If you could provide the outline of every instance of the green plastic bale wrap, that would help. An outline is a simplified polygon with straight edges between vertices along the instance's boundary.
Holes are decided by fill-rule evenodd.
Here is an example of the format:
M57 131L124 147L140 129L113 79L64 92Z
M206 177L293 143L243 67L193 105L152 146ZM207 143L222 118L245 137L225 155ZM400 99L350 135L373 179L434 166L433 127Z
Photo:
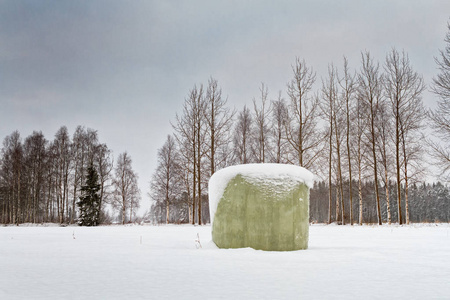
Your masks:
M249 247L260 250L275 251L287 251L307 249L309 234L309 188L312 184L313 175L303 168L291 165L271 164L251 164L230 167L222 170L212 176L210 182L210 205L212 220L212 234L213 242L220 248L240 248Z

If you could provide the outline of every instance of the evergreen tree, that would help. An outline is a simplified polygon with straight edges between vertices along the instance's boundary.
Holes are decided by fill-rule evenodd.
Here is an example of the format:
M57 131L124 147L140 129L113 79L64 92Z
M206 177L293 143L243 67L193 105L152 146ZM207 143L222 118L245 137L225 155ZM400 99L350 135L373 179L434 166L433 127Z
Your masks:
M80 211L80 215L78 219L78 224L81 226L96 226L99 224L100 210L100 194L99 196L100 185L98 179L98 174L92 164L87 171L87 175L85 183L81 188L81 195L77 204Z

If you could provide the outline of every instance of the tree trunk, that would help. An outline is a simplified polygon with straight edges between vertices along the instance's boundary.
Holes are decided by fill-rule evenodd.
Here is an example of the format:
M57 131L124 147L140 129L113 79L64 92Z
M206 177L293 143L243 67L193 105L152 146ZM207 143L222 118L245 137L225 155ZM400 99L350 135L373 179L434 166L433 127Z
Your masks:
M363 209L362 192L362 185L361 172L361 168L359 168L358 188L359 204L359 225L362 225L363 221Z
M329 181L329 203L328 212L329 210L328 219L328 223L331 224L331 218L332 214L331 210L332 204L332 148L333 150L332 143L332 139L333 133L332 135L333 129L333 123L330 117L330 128L329 147L329 175L328 173Z
M336 222L339 222L340 218L340 209L339 192L339 187L337 183L336 186L336 213L335 211L336 218Z
M21 182L21 173L19 168L18 175L18 182L17 187L18 185L17 198L17 207L16 222L17 226L19 224L20 208L20 200Z
M202 198L201 191L202 193L201 186L201 157L200 153L201 149L200 138L200 126L198 129L198 142L197 147L198 155L197 160L198 158L197 164L198 172L197 170L198 178L197 184L198 186L198 224L201 225L202 225L202 210L201 212L202 206L202 201L201 196Z
M192 208L193 206L192 215L192 225L195 225L196 209L196 199L197 201L196 192L196 176L197 178L195 164L194 162L194 166L193 183L193 197Z
M399 225L403 224L402 212L401 205L401 181L400 174L401 170L400 163L400 135L399 114L399 108L397 103L396 111L397 109L396 122L396 164L397 186L397 193L398 215L398 219Z
M129 221L131 224L132 220L133 206L133 202L131 199L130 204L130 216Z
M126 200L124 196L122 196L122 222L123 226L125 224L126 216Z
M349 191L350 211L350 224L353 225L353 207L352 186L352 170L350 148L350 124L349 107L349 103L348 98L346 103L347 103L346 107L347 111L347 130L346 134L347 152L348 167L349 173Z
M332 152L331 146L332 148L331 141L331 137L330 138L330 145L329 164L329 196L328 219L328 224L332 224L331 223L332 210L331 212L332 204L332 172L331 174L332 168L332 160L331 162L332 157L331 157L332 155L331 150Z
M389 188L389 182L387 169L387 165L385 165L385 187L386 197L387 211L388 223L390 226L391 222L391 212L390 205Z
M375 114L373 104L371 101L371 123L372 151L374 174L375 195L376 199L377 211L378 225L382 225L381 215L380 202L379 194L378 179L377 157L376 154L376 143L375 126L374 121L375 123Z
M338 126L336 119L336 115L334 116L336 140L337 161L338 165L337 164L338 172L338 178L337 182L338 184L337 188L339 188L339 195L340 195L339 199L341 203L341 213L342 225L345 225L345 215L344 217L345 211L345 207L343 199L343 187L342 172L341 163L340 148L340 144L338 132Z
M408 225L410 224L409 213L408 193L408 182L407 171L407 167L405 163L405 208L406 220L406 224Z
M363 209L362 190L362 168L361 166L362 162L361 143L361 138L359 135L358 140L358 187L359 207L359 225L362 225L363 219ZM359 124L360 120L358 120ZM360 126L358 123L358 127ZM359 115L358 118L360 118ZM360 130L359 127L358 130Z
M409 212L408 193L408 163L406 151L406 141L403 133L402 132L402 136L403 144L402 142L403 148L404 163L405 187L405 209L406 219L406 223L408 226L410 222L409 217Z
M169 208L169 203L170 202L166 201L166 224L169 224L169 215L170 217Z

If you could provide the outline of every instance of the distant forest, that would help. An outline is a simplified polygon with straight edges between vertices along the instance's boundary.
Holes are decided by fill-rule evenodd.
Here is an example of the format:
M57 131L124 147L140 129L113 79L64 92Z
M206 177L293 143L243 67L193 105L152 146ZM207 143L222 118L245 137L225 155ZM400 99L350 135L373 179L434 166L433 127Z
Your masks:
M47 140L40 131L35 131L23 140L17 130L4 138L0 158L0 222L4 224L35 223L43 223L50 222L64 224L73 224L78 222L79 210L77 204L83 195L82 188L85 184L88 168L93 167L98 174L100 223L108 223L114 220L105 208L108 203L118 212L118 219L123 223L133 219L140 204L140 193L137 183L137 175L132 168L132 161L128 152L120 153L115 163L111 151L106 144L99 143L97 131L78 126L71 137L66 127L62 126L56 133L53 140Z
M438 107L434 110L425 109L422 99L426 85L422 76L415 71L406 52L392 49L380 63L367 51L361 53L360 67L351 71L346 57L339 68L334 64L328 65L328 74L318 80L314 71L303 59L297 58L292 66L292 79L287 83L286 90L269 96L268 86L262 83L251 107L245 106L239 111L230 108L216 79L210 78L206 85L196 85L189 91L181 111L172 123L173 130L157 153L158 165L151 180L150 193L153 203L148 219L156 223L180 223L203 224L209 222L207 195L208 180L215 171L230 165L267 162L293 164L307 168L317 176L317 182L310 194L310 213L312 222L331 223L373 223L448 222L450 202L448 187L450 164L450 27L445 40L447 46L435 60L439 70L429 87L436 97ZM429 166L435 166L435 173L442 182L424 184Z

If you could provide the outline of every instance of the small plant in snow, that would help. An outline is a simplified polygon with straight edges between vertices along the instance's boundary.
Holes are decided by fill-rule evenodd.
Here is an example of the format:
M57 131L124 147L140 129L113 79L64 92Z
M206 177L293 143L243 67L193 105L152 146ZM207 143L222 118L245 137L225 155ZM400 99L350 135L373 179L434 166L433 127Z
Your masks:
M199 233L197 233L197 239L195 240L195 244L197 249L202 248L201 241L200 243Z

